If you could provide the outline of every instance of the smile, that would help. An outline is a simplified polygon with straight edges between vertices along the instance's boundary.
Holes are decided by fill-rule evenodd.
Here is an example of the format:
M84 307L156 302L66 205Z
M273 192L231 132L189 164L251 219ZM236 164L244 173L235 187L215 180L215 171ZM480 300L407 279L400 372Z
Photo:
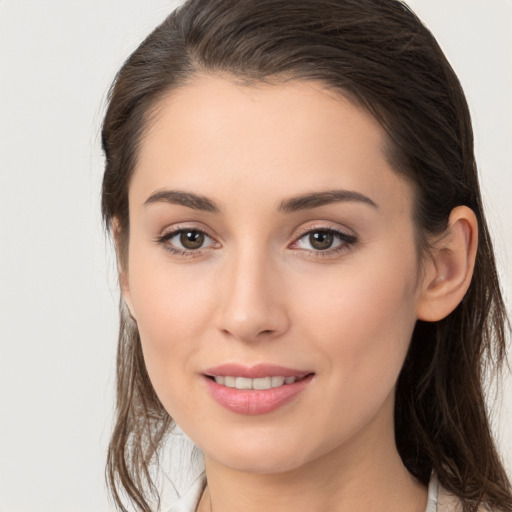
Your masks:
M259 365L250 367L234 364L227 364L210 369L203 374L203 378L206 383L209 393L215 402L231 412L244 415L259 415L273 412L291 402L297 400L302 393L312 383L315 373L272 365Z

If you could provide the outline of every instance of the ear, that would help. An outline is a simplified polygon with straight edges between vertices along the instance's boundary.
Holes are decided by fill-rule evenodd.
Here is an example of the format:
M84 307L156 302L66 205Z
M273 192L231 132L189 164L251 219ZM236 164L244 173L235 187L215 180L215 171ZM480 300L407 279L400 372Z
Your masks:
M421 284L419 299L417 305L417 319L432 322L440 320L452 312L461 301L469 287L474 269L478 240L478 224L475 214L469 207L460 206L453 209L450 215L447 229L442 238L435 243L428 260L425 265L424 274Z
M118 273L118 278L121 294L131 316L135 321L129 283L128 264L128 245L126 235L123 234L118 219L114 218L111 223L111 231L113 235Z

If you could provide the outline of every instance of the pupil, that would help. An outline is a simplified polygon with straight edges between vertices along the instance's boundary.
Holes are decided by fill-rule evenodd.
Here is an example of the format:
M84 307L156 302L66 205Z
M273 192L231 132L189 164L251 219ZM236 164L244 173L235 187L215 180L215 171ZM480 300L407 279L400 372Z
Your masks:
M181 233L180 237L180 241L183 247L187 249L197 249L201 247L204 242L204 234L200 232L196 231L186 231Z
M309 235L309 239L311 246L318 250L323 250L327 249L331 247L333 243L333 236L330 232L320 231L318 232L314 232Z

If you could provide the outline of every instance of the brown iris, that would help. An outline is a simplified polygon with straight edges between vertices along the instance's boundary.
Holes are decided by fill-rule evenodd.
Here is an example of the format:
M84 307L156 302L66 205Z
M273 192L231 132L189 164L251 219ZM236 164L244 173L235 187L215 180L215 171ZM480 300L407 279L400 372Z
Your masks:
M309 241L312 247L317 250L324 250L328 249L332 246L334 239L333 234L327 231L316 231L309 234Z
M187 231L183 231L180 235L180 242L185 249L191 250L200 248L203 245L205 237L204 233L194 230L189 230Z

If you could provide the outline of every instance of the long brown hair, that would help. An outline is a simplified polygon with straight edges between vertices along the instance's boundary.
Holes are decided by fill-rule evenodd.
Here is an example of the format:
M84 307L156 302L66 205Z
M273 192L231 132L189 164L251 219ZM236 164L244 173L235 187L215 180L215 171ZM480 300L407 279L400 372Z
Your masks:
M154 107L168 91L183 86L199 72L221 73L238 81L279 83L288 80L319 80L373 114L388 134L388 155L396 171L415 185L415 215L420 253L428 252L427 236L444 232L451 209L462 204L474 210L479 224L479 244L472 284L461 303L446 319L433 323L418 321L396 389L395 423L397 448L408 470L424 484L435 469L442 485L462 499L465 511L473 511L482 503L499 511L512 511L511 487L493 442L482 388L485 369L496 375L505 358L507 319L496 271L494 255L483 211L474 156L470 114L460 83L431 33L402 1L388 0L189 0L156 28L122 66L111 89L102 134L106 163L102 193L102 211L108 230L115 219L117 250L121 262L125 261L129 237L128 188L137 157L137 149ZM172 421L157 398L146 371L138 331L122 303L117 366L117 398L116 421L108 453L107 478L115 501L122 510L122 495L126 495L139 511L149 512L149 496L156 493L150 470Z

